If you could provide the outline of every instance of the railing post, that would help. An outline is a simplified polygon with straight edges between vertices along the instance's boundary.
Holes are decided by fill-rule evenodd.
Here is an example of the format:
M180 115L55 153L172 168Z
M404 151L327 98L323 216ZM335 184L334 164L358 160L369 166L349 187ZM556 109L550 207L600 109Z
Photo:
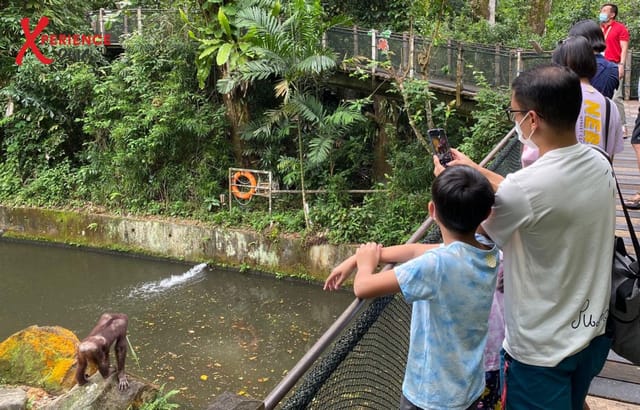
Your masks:
M409 49L408 40L408 33L404 32L402 34L402 47L401 66L401 70L406 70L409 64L408 61L408 53Z
M376 31L375 29L371 29L370 34L371 32L371 58L372 62L377 60L376 39ZM372 64L372 80L374 80L376 68L376 64Z
M500 50L501 48L499 44L495 46L494 63L494 80L493 85L496 86L501 85L501 67Z
M631 91L631 71L632 55L631 50L627 50L627 55L625 60L626 62L624 69L624 80L623 99L627 100L630 99Z
M409 42L409 76L410 78L414 78L415 74L415 64L414 60L415 56L415 37L413 31L410 33Z
M378 32L374 29L372 29L370 30L371 38L371 59L372 61L376 61L377 56L376 47L376 32Z
M456 72L456 106L459 107L462 105L461 97L463 88L464 62L463 57L463 48L462 43L458 43L457 61Z
M137 10L137 20L138 34L141 35L142 33L142 16L141 7L138 7Z
M516 78L523 70L522 50L522 49L518 48L516 51Z
M325 30L322 35L322 41L321 39L322 48L325 49L327 48L328 41L327 37L327 33Z
M104 8L100 8L99 13L99 28L101 36L104 38Z
M359 43L358 29L356 25L354 25L352 29L353 31L353 57L355 57L359 55L359 48L358 41Z
M449 75L451 75L452 71L453 64L452 45L452 40L448 38L447 45L447 66L449 69Z

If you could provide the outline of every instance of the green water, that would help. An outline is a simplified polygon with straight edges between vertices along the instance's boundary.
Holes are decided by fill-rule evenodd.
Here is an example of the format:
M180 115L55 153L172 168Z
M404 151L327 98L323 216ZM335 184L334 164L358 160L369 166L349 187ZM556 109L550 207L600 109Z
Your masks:
M327 293L322 291L321 285L289 280L281 280L257 273L247 273L155 259L29 242L0 240L0 341L14 333L31 325L57 325L70 329L81 339L88 333L103 312L123 312L129 315L129 338L139 359L138 365L130 352L127 357L127 371L160 385L165 385L165 391L179 389L181 393L174 399L185 409L203 409L224 391L243 393L262 400L353 299L351 292Z

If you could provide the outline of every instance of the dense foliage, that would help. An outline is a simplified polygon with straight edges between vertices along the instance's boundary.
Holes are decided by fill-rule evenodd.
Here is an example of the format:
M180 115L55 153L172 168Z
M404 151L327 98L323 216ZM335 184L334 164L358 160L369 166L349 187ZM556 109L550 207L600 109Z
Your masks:
M56 61L45 66L28 51L21 67L15 64L15 57L25 39L19 20L30 16L32 29L41 15L51 18L48 33L90 33L87 13L100 7L112 7L114 3L98 0L53 0L17 2L0 0L0 49L0 101L4 115L0 120L0 203L46 206L99 206L113 212L167 215L202 219L229 226L248 225L258 230L303 232L309 239L342 242L373 240L389 244L404 241L425 218L433 163L420 135L435 125L445 127L453 143L479 161L511 127L503 113L509 91L491 88L481 72L475 73L481 87L474 112L464 113L451 101L442 101L429 91L427 82L393 74L385 87L370 93L343 89L330 84L337 68L337 56L320 41L323 31L332 25L351 23L395 32L411 30L438 43L450 38L467 42L497 44L529 48L533 38L549 50L575 20L595 17L600 3L588 0L561 2L499 0L494 25L489 22L485 1L434 1L430 2L305 0L133 0L117 3L123 8L140 6L167 10L146 17L143 34L122 39L123 53L103 54L95 47L40 47ZM279 188L297 192L274 195L272 214L260 196L239 204L228 196L228 167L243 167L271 171ZM639 38L639 0L620 4L620 17L632 31L632 47ZM378 192L350 194L348 190L377 190ZM234 201L231 211L221 200Z

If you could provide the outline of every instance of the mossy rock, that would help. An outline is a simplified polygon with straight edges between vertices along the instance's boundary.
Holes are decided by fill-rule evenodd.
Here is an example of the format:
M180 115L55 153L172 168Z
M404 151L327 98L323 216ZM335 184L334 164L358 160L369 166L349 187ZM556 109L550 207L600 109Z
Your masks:
M42 327L34 325L12 335L0 344L0 378L9 384L22 384L40 387L53 394L60 394L70 389L75 383L74 374L75 354L79 340L75 334L69 330L56 326L46 326Z

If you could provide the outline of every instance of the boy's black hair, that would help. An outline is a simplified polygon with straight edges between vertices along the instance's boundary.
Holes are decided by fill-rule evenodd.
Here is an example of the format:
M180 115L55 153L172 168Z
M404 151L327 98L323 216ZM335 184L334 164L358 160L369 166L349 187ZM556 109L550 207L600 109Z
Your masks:
M572 26L568 34L571 36L582 36L586 38L595 52L600 53L604 51L606 47L605 39L601 28L594 20L580 20Z
M467 234L475 232L480 223L487 218L495 200L494 192L490 183L480 172L469 166L461 165L446 168L433 182L431 194L436 210L438 221L446 228L456 233Z
M594 77L597 71L597 66L596 59L591 46L587 38L582 36L572 36L562 41L552 53L552 62L561 65L569 67L581 78L590 78Z
M574 130L582 105L582 92L579 76L568 67L553 64L536 66L523 72L515 78L512 84L513 97L517 102L520 109L534 111L548 124L557 130Z

